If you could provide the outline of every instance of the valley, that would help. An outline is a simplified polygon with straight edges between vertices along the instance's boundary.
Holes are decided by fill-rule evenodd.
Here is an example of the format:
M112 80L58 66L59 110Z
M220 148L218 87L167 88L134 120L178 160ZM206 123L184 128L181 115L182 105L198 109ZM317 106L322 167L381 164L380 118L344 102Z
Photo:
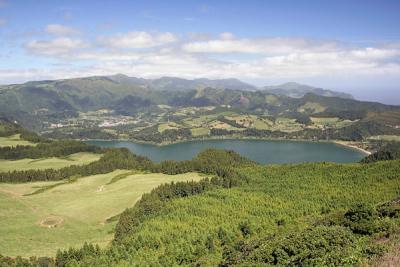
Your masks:
M168 144L188 140L222 138L248 138L306 140L335 140L359 142L366 142L374 136L383 135L399 135L400 127L400 107L370 102L357 101L347 95L294 83L275 87L271 89L250 87L237 80L190 80L168 77L152 80L139 79L121 75L113 75L50 81L32 82L18 85L4 86L0 89L0 115L15 120L23 126L36 131L48 138L69 138L83 140L93 139L102 140L130 140L158 144ZM35 103L36 99L40 99L40 103Z
M400 267L400 0L335 1L297 0L142 1L0 0L0 267Z
M224 88L225 81L218 81L218 87L200 87L185 89L180 79L164 78L162 86L153 80L143 88L124 76L113 76L37 82L3 87L0 126L0 265L9 266L176 266L250 266L260 264L286 266L293 262L319 266L376 265L397 251L399 235L399 210L400 108L377 103L357 101L346 95L290 84L287 90L249 88L245 90ZM237 81L229 80L232 87ZM28 103L28 99L41 100ZM14 97L19 104L9 100Z

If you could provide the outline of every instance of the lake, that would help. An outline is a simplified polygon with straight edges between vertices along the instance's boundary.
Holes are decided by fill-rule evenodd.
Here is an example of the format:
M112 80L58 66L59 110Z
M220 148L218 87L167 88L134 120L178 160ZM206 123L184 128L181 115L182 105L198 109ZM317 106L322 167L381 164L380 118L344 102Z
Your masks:
M191 159L200 152L208 148L213 148L233 150L246 157L262 164L275 163L321 162L320 161L344 163L352 162L356 162L365 157L365 154L357 150L332 143L322 142L291 141L241 140L197 140L161 146L137 143L130 141L87 141L87 143L97 145L103 147L125 147L136 154L146 156L155 162L159 162L165 160L184 160Z

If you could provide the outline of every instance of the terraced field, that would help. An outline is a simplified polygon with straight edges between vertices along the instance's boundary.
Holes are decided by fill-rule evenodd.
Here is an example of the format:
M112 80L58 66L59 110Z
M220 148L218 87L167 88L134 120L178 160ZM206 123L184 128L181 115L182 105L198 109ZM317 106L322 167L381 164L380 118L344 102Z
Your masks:
M113 236L113 229L115 225L115 221L108 222L107 219L119 214L126 208L131 206L140 198L142 194L149 191L160 184L175 181L198 180L202 178L198 173L191 173L176 175L134 173L123 170L117 170L107 174L95 175L68 182L40 182L21 184L0 184L0 254L12 256L20 255L24 256L39 255L55 255L57 248L79 247L86 241L96 243L102 246L106 246ZM31 194L41 189L39 193Z

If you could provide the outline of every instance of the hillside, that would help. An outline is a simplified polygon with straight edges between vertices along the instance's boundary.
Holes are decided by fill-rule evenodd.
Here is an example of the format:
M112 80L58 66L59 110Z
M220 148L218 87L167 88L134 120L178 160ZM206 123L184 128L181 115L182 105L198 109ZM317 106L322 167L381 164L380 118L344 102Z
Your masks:
M262 88L264 90L270 93L278 95L282 95L295 98L300 98L309 93L311 93L322 96L332 97L336 97L352 99L354 97L350 94L319 88L301 84L293 82L289 82L280 85L266 86Z
M147 88L159 91L185 91L205 88L210 87L220 89L242 90L247 91L253 91L257 90L257 87L233 78L229 79L220 79L212 80L204 78L190 80L176 77L163 77L156 79L147 79L141 78L131 77L121 74L116 74L118 75L109 76L109 78L115 81L129 85L141 86Z
M391 249L396 240L399 224L398 194L400 166L399 161L386 161L366 165L356 164L345 165L325 163L313 163L296 165L248 167L237 165L236 169L239 173L241 182L228 189L221 187L210 187L187 185L176 191L174 184L160 186L145 196L132 208L125 211L121 216L117 225L114 240L110 247L102 249L91 245L85 245L79 249L71 249L56 253L56 258L40 258L41 262L55 263L59 266L68 266L72 264L79 266L161 265L244 266L266 264L273 266L285 266L293 264L347 266L366 265L384 256L387 249ZM11 265L24 260L0 257L0 261ZM31 258L32 263L36 263L36 258ZM199 188L197 194L194 188Z
M143 193L147 193L159 185L165 183L191 180L195 181L204 178L195 173L171 175L122 170L117 170L109 173L82 177L77 180L64 183L51 181L20 184L0 184L0 205L2 212L0 224L0 253L10 256L21 256L28 257L33 255L54 256L58 249L67 249L71 247L80 247L86 242L92 242L105 247L113 237L113 232L116 222L107 220L120 213L126 208L134 205ZM112 182L116 177L120 177L118 181ZM22 241L25 246L20 246Z
M0 115L18 123L23 126L52 138L97 139L131 139L155 143L202 138L228 136L320 140L331 139L361 141L380 135L399 135L400 126L400 107L333 96L322 96L307 87L303 88L304 95L295 98L280 94L274 94L269 91L255 91L239 81L234 79L220 80L197 79L193 80L165 77L158 79L149 80L121 75L114 75L50 81L29 82L25 84L2 86L0 90ZM291 88L298 85L288 84Z
M0 148L0 159L16 161L22 167L0 172L1 223L0 250L0 266L117 266L126 265L243 266L261 265L286 266L291 264L349 266L372 264L391 256L385 253L398 247L400 221L398 190L400 186L400 163L398 159L398 146L388 146L391 150L383 150L366 158L363 163L346 164L314 163L261 166L231 151L208 149L191 160L154 163L146 158L132 154L126 149L102 149L76 141L50 141L42 138L32 145ZM65 159L75 157L79 151L81 155L98 155L83 164L58 166L50 163L48 169L34 165L42 161L52 161L56 158ZM30 136L29 132L11 122L5 121L1 124L4 138L20 132ZM26 162L26 158L38 160ZM22 255L27 258L11 256Z

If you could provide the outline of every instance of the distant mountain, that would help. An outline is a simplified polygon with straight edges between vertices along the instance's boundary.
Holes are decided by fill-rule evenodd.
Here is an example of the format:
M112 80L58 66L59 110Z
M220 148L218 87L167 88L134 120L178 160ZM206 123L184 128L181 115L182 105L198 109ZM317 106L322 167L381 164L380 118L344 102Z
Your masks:
M41 129L43 122L53 123L66 118L76 118L80 112L94 111L102 109L108 109L122 115L134 115L140 112L158 114L160 105L167 105L172 107L207 106L228 106L244 112L259 112L273 116L292 116L299 113L308 114L316 114L347 119L363 119L373 112L385 112L399 109L396 107L370 102L355 101L349 95L292 83L286 84L280 88L272 88L265 90L258 90L254 87L235 79L212 80L206 79L189 80L177 78L165 77L158 79L147 79L131 77L122 75L100 76L49 81L40 81L0 86L0 115L13 121L17 121L22 125L32 130ZM400 124L397 113L386 115L387 124L396 127ZM381 119L373 117L374 122Z
M349 99L354 99L352 95L347 93L339 92L334 91L301 84L294 82L289 82L280 85L272 86L266 86L261 89L263 90L276 95L282 95L291 97L296 98L300 98L308 93L312 93L317 95L331 97L337 97Z
M117 74L118 75L108 76L110 79L123 84L139 86L145 87L149 89L161 91L181 91L188 90L201 89L209 87L219 89L243 90L244 91L253 91L257 90L257 87L233 78L227 79L217 79L213 80L204 78L194 79L186 79L175 77L163 77L155 79L147 79L125 76L127 75Z

